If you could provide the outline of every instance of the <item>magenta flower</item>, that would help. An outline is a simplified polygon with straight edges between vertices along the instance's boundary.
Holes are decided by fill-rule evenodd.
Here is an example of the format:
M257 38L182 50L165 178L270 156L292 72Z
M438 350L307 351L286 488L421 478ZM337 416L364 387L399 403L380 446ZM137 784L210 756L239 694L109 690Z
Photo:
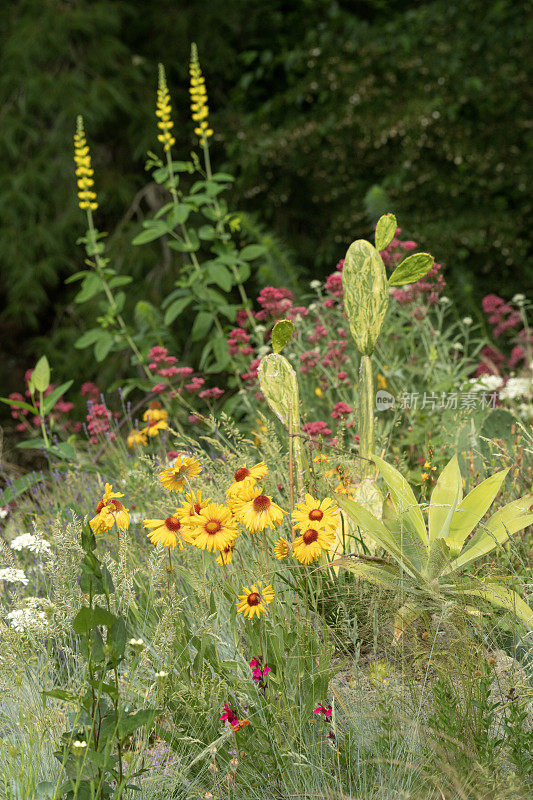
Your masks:
M313 714L317 715L322 713L327 718L333 717L332 716L332 707L330 704L327 709L325 708L324 707L322 703L319 703L317 707L313 712Z

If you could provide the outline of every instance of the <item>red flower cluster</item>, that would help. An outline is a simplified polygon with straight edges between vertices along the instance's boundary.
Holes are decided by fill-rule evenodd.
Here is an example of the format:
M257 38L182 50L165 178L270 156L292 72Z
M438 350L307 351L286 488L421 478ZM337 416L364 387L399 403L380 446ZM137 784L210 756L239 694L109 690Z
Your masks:
M89 441L92 445L98 443L100 437L106 436L110 440L116 439L116 433L110 430L110 425L114 417L119 417L118 413L113 414L103 403L98 404L89 402L88 406L87 423L87 429L90 435Z
M228 347L230 355L239 355L247 356L253 353L253 347L249 344L250 340L250 336L243 327L233 328L228 339Z
M317 439L317 437L321 437L330 436L332 432L325 422L321 421L316 421L307 423L302 426L302 431L313 439Z

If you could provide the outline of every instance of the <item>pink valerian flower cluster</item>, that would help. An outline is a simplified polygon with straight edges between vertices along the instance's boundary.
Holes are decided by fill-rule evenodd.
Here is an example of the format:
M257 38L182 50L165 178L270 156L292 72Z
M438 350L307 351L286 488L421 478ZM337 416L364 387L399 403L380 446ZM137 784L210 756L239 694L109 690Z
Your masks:
M254 352L253 348L250 344L250 335L241 327L237 327L232 330L228 339L228 349L231 356L240 355L247 356L252 354Z
M252 680L257 684L259 689L265 692L266 688L266 683L265 679L272 670L267 663L263 664L262 657L257 658L255 657L248 663L252 670Z
M311 372L316 366L320 360L320 354L318 350L310 350L305 352L300 355L301 366L301 370L302 374L307 374Z
M493 327L493 334L495 339L499 338L505 333L510 333L515 340L515 343L508 358L494 346L488 345L482 348L480 362L474 374L475 378L485 374L501 375L506 369L512 370L526 362L528 347L533 345L533 334L524 328L520 312L512 304L505 301L497 295L489 294L482 299L482 309L488 317L488 321Z
M326 292L332 296L323 301L326 308L333 308L337 301L342 302L343 295L342 278L342 272L344 264L344 259L341 259L337 264L334 272L330 274L326 280L324 287Z
M343 339L332 339L327 342L327 352L320 361L326 368L333 367L337 372L348 359L345 352L347 347L347 342Z
M101 391L97 385L92 382L86 382L82 384L80 391L81 396L86 398L94 403L96 403L100 397Z
M86 417L87 423L87 429L90 436L89 441L90 444L97 444L103 436L112 441L116 438L116 434L110 427L113 419L120 416L118 412L113 413L102 403L93 403L89 401L88 406L88 413Z
M60 396L47 416L54 425L58 426L65 432L77 432L82 429L81 422L77 422L65 418L74 408L74 403L65 400ZM12 406L11 411L12 418L19 421L15 428L20 432L29 431L31 427L29 417L31 413L28 409L20 408ZM14 392L9 395L9 398L20 402L27 402L31 403L31 393L29 389L29 382L34 369L30 369L26 371L24 378L26 387L24 395L19 392ZM37 415L31 416L31 423L36 427L40 427L41 423L41 418ZM43 397L48 397L55 389L54 385L50 384L43 393Z
M314 344L328 336L329 332L325 326L318 322L315 323L315 324L313 333L308 335L307 340L312 344Z
M340 401L335 404L332 412L331 413L331 417L334 419L341 419L347 416L353 412L353 408L344 402Z
M276 288L271 286L267 286L258 294L257 301L262 309L254 314L255 318L259 321L265 321L270 319L279 319L287 316L289 309L291 309L294 298L294 294L287 288Z
M302 431L309 436L312 440L316 440L320 437L325 437L330 436L332 432L325 422L321 421L316 421L314 422L310 422L302 425Z
M148 354L149 368L151 370L156 374L167 379L174 377L180 374L179 369L175 365L178 359L173 356L169 356L167 348L160 346L153 346Z
M327 718L331 718L332 716L332 707L333 706L329 705L326 710L322 703L319 703L316 709L314 709L313 714L317 715L322 714Z

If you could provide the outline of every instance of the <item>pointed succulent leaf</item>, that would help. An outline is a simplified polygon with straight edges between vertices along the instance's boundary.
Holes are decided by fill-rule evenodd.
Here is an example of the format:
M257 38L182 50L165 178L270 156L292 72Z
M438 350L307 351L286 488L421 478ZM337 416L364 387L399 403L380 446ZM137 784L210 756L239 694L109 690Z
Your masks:
M406 577L404 572L400 571L399 567L394 565L372 563L364 560L347 556L342 556L332 562L332 566L344 568L353 574L385 589L395 591L401 591L407 588L412 588L412 584L406 585Z
M274 326L272 333L272 348L275 353L280 353L284 346L289 342L293 335L295 328L294 323L285 319L283 320L279 320Z
M388 552L394 559L410 576L418 581L422 582L422 577L402 547L395 534L388 531L384 524L366 509L351 499L340 496L337 499L337 503L346 513L363 531L367 535Z
M434 257L427 253L417 253L406 258L394 271L389 279L389 286L398 286L413 283L419 280L427 274L432 267L434 262Z
M389 246L395 234L397 226L397 220L393 213L387 213L378 220L375 233L375 242L376 250L381 251Z
M520 620L530 627L533 627L533 610L515 591L508 588L498 581L492 581L486 580L479 587L462 589L461 594L470 597L479 597L497 607L502 608L513 613Z
M446 540L454 556L459 554L468 536L489 509L500 489L509 469L505 469L492 475L477 486L465 497L457 507L451 521L449 532Z
M384 501L382 511L382 520L388 530L392 532L400 529L400 520L391 498L390 493L388 493Z
M429 512L429 537L430 541L447 536L455 508L462 499L462 481L457 456L454 456L446 466L439 477L431 496Z
M527 513L533 503L533 494L529 494L508 504L494 514L490 518L471 539L461 553L450 565L449 571L459 569L490 552L500 544L504 543L511 536L533 523L533 513Z
M373 460L378 467L383 478L388 486L391 498L397 512L400 517L404 515L411 524L412 531L415 531L428 553L428 538L424 518L413 491L401 473L392 466L377 456L373 456Z
M441 576L450 562L451 555L450 550L445 540L441 538L439 538L430 543L430 553L426 570L428 579L432 580Z
M357 240L350 245L346 255L342 275L344 302L351 332L359 351L364 355L371 355L373 351L383 323L388 303L388 285L384 264L377 250L366 240Z

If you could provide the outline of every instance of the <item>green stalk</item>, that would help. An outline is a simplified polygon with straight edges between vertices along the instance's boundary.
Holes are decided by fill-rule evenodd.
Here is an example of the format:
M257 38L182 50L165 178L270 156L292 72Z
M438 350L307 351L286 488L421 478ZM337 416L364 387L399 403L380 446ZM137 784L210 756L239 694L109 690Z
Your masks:
M374 387L372 367L370 356L362 354L359 373L359 450L360 456L364 459L371 459L374 453L375 442L374 421ZM365 460L361 466L361 473L363 477L370 475L372 471L372 465Z

